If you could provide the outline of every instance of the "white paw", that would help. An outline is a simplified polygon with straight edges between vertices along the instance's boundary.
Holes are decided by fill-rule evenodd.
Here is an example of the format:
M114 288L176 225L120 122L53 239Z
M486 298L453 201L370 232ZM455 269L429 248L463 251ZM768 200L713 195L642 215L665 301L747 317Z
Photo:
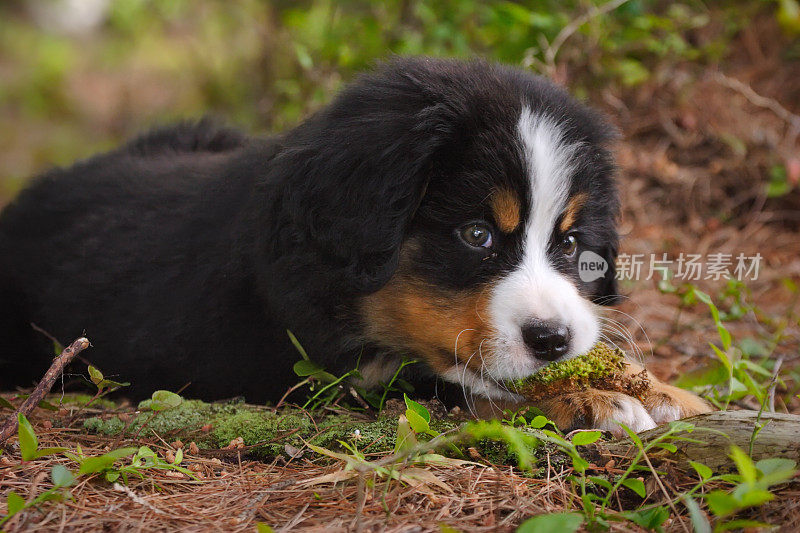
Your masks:
M683 418L683 413L681 408L677 405L665 403L654 407L650 410L650 414L655 423L659 425L663 424Z
M619 396L614 400L614 405L604 418L600 418L595 421L595 428L610 432L616 436L624 436L625 432L620 425L621 423L636 433L654 428L658 425L657 424L642 404L635 398L628 396Z

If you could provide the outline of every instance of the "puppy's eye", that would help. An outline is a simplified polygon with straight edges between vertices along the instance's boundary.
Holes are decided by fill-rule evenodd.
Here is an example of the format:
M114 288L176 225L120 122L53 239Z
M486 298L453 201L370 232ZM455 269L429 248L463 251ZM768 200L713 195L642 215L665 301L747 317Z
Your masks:
M490 248L493 242L492 234L489 228L480 224L470 224L460 230L460 236L465 242L471 246L477 247Z
M568 258L572 258L575 254L577 250L578 243L576 237L573 235L567 235L562 242L562 251L564 255Z

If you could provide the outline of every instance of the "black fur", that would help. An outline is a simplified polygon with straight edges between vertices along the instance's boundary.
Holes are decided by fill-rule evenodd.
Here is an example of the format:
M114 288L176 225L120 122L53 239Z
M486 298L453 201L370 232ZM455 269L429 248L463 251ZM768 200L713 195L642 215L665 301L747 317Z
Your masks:
M86 333L94 346L84 354L107 374L132 382L128 395L141 398L157 388L176 390L191 382L185 395L210 399L243 395L250 401L276 400L297 380L291 369L298 356L285 331L291 329L314 359L336 373L353 367L360 354L365 360L384 348L364 341L358 299L384 286L396 271L403 242L410 237L427 245L417 260L417 273L434 283L455 288L468 287L513 266L519 253L512 234L496 262L464 260L453 241L453 228L470 219L487 216L479 203L489 188L501 182L525 194L524 177L516 157L513 129L523 103L568 125L568 138L588 145L572 189L591 191L589 208L582 213L587 245L611 259L617 254L614 221L617 210L611 162L603 146L613 134L601 119L546 81L521 71L484 63L415 58L393 60L349 85L330 105L284 136L258 140L204 121L157 130L111 152L39 176L0 216L0 386L28 385L46 369L52 346L28 325L32 322L66 342ZM587 290L597 301L617 294L612 272Z

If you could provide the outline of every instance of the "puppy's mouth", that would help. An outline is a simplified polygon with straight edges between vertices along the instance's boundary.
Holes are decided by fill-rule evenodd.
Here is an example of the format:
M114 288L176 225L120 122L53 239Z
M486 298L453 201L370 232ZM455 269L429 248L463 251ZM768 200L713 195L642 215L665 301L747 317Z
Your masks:
M455 359L451 353L451 367L439 372L442 378L450 382L460 385L472 394L494 399L518 401L522 399L508 384L532 375L552 364L564 361L580 355L594 344L594 339L587 338L579 339L581 346L573 339L562 355L545 359L536 356L527 345L518 341L490 338L484 339L481 343L482 349L480 353L467 357L460 353Z

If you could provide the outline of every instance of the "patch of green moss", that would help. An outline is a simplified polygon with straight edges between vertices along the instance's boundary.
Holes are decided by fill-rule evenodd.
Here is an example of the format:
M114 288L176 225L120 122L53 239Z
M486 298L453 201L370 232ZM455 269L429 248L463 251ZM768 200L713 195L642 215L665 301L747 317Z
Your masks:
M583 355L568 360L551 363L536 373L526 378L518 380L510 385L519 390L531 385L548 385L558 381L567 380L588 382L592 380L606 377L624 369L624 354L619 348L612 348L599 341L590 351Z
M517 455L510 451L508 446L505 442L487 439L484 439L476 442L474 446L480 455L486 458L491 464L514 465L518 463Z
M301 435L308 438L313 425L310 419L305 415L296 413L278 414L271 411L261 411L240 409L228 416L219 417L214 421L212 434L215 444L221 448L240 436L248 447L263 442L257 449L252 451L258 455L278 455L284 452L284 444L297 442ZM282 434L286 434L286 439L280 438Z
M69 393L64 394L63 398L59 397L60 402L66 405L85 406L93 397L93 395L88 394ZM93 401L91 405L92 408L111 410L118 407L117 403L106 398L100 398ZM53 403L58 404L55 398L51 396L48 399Z
M219 417L229 416L237 413L237 406L230 404L211 404L196 400L184 400L179 407L154 413L149 411L144 411L134 414L127 431L128 435L139 433L143 425L161 435L165 436L180 435L199 431L202 426L213 422ZM84 420L84 427L90 431L111 435L117 434L124 429L126 424L116 417L105 420L96 417Z
M123 430L125 424L117 417L115 416L104 420L99 417L93 417L84 421L83 428L95 433L111 436L117 434Z
M163 437L193 440L201 447L221 448L229 445L232 440L241 437L248 449L249 454L260 457L273 457L284 454L286 444L302 449L304 441L337 451L344 450L339 441L351 443L364 453L385 452L394 450L398 420L396 416L379 416L377 420L367 420L347 414L316 414L313 421L307 412L286 407L278 412L244 404L211 404L195 400L185 400L178 407L153 414L147 411L137 414L127 430L127 434L149 434L150 428ZM117 417L106 419L95 417L84 421L84 429L106 435L117 435L126 425ZM443 432L458 427L455 421L433 419L430 426L434 431ZM199 430L203 425L211 425L212 430L206 434Z
M319 446L339 451L344 450L339 441L350 442L365 453L390 451L394 449L397 427L397 418L381 417L374 421L361 420L345 414L339 415L328 415L313 422L305 412L288 409L276 414L270 411L255 412L243 410L229 417L219 417L213 431L215 445L221 448L237 437L242 437L244 444L249 446L260 444L249 451L257 456L274 456L283 454L286 444L299 448L303 446L304 441Z
M218 414L231 412L235 407L229 404L212 404L203 402L199 400L184 400L178 407L154 413L147 411L140 413L131 425L131 431L136 433L143 424L160 435L169 435L183 431L198 430Z

